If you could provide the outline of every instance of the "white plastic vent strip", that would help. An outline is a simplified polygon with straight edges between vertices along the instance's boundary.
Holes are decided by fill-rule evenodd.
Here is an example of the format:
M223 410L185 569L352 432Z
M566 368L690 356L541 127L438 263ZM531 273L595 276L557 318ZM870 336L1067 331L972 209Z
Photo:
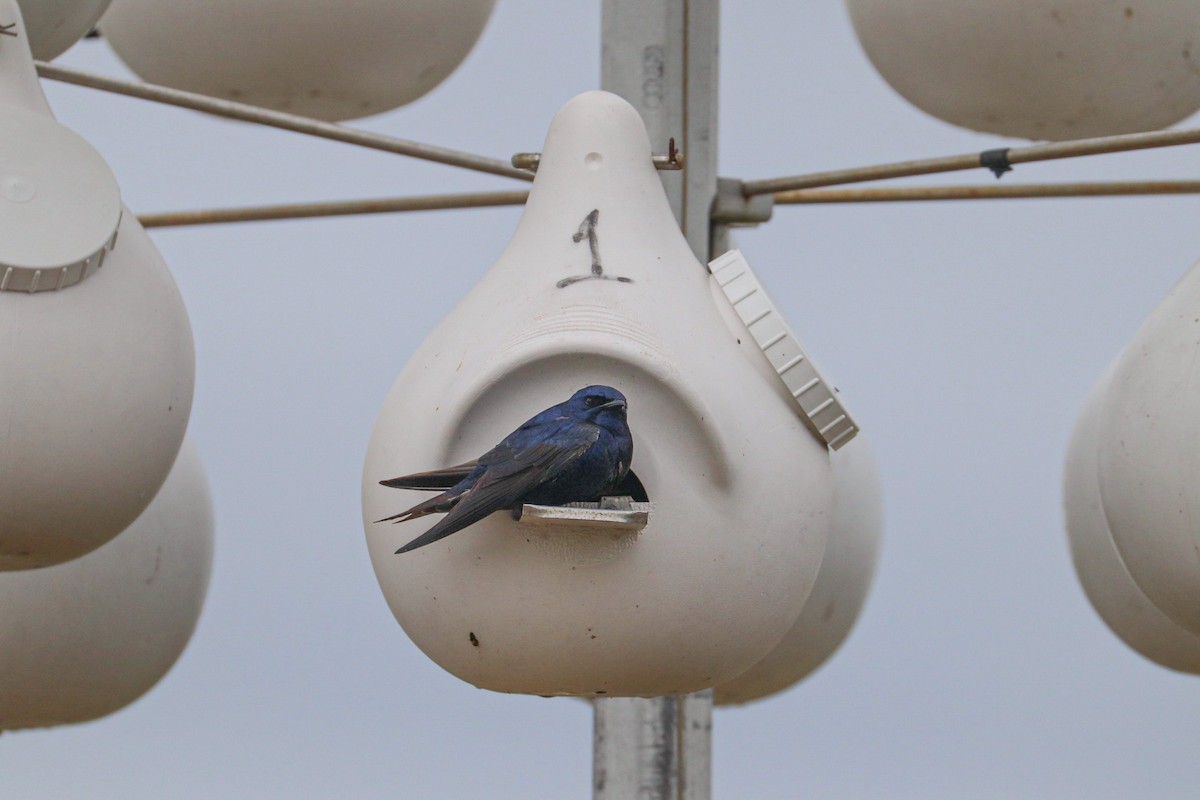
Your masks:
M710 270L738 315L796 402L800 410L827 445L836 450L854 438L859 429L839 400L834 389L821 376L771 301L739 250L731 250L709 263Z

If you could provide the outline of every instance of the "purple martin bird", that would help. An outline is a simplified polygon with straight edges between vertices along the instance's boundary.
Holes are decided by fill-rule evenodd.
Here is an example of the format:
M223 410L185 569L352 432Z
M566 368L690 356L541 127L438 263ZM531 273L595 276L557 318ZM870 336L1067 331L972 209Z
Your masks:
M645 493L629 470L634 445L626 417L627 401L623 394L610 386L592 385L577 391L570 399L536 414L477 460L435 471L418 473L380 481L383 486L425 490L445 490L440 494L398 514L377 521L403 522L433 513L447 512L445 517L421 535L395 552L404 553L437 541L505 508L518 511L523 503L557 505L579 501L593 501L620 488L631 487L626 493Z

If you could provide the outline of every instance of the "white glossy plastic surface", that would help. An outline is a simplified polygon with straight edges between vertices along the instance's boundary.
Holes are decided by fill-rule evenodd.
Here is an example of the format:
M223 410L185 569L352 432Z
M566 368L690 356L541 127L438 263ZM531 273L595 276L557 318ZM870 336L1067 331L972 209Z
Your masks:
M12 25L7 36L0 37L0 133L0 291L50 291L78 283L99 268L112 245L121 213L121 198L115 178L100 154L78 135L55 120L40 89L29 48L30 33L14 0L0 0L0 25Z
M1194 266L1153 312L1115 363L1097 421L1099 485L1105 515L1115 544L1132 577L1146 595L1171 621L1200 636L1200 391L1200 266Z
M488 21L496 0L353 0L344 3L312 0L115 0L100 24L104 36L128 67L148 82L327 120L348 120L377 114L413 101L436 87L466 58Z
M27 26L33 54L38 60L51 60L67 50L92 29L110 4L111 0L20 0L21 10ZM9 20L0 19L0 24L5 24Z
M0 262L49 265L104 244L104 220L109 220L118 234L115 247L86 279L56 291L22 292L0 291L0 430L5 432L0 458L0 571L54 565L91 551L122 531L145 509L168 474L186 430L193 392L194 356L190 327L177 287L156 249L131 213L124 213L94 160L94 152L54 121L42 96L24 38L3 37L0 50L0 128L23 132L12 140L0 139L0 178L18 176L10 185L34 190L31 200L0 199L0 218L15 214L23 223L13 227L1 221ZM13 0L0 0L0 11L17 12ZM36 146L23 136L32 132L44 138Z
M1114 543L1101 494L1098 458L1100 446L1098 433L1102 406L1112 387L1113 370L1110 369L1090 394L1073 431L1067 455L1064 483L1064 505L1068 539L1076 572L1085 593L1095 610L1112 631L1127 645L1147 658L1169 668L1190 673L1200 673L1200 637L1171 620L1148 598L1131 575Z
M0 574L0 731L89 721L124 707L152 688L179 658L194 630L207 590L213 554L213 517L207 482L194 448L186 442L166 483L144 514L117 538L96 551L69 563L38 570Z
M881 542L883 526L882 494L875 457L865 436L860 435L831 455L834 488L832 533L815 585L801 612L786 635L767 656L733 680L715 687L713 701L719 705L740 704L764 698L786 689L810 675L835 653L850 633L862 609L872 582Z
M174 461L190 415L194 378L194 353L190 327L178 290L158 253L131 213L124 214L118 245L99 272L76 286L57 292L32 295L0 291L0 429L7 432L0 458L0 571L61 563L95 549L127 527L150 503Z
M813 585L829 533L832 495L828 450L804 425L774 374L767 380L743 353L717 310L706 273L680 234L653 166L644 127L633 108L615 95L593 91L568 102L552 122L532 193L514 237L495 265L418 349L388 395L371 438L363 475L364 525L377 578L392 611L415 643L446 670L484 689L539 694L659 695L688 692L725 682L760 660L787 632ZM498 514L430 546L402 555L393 553L427 524L374 524L422 495L378 486L379 479L468 460L491 447L526 418L590 383L610 383L628 396L635 443L633 465L655 507L643 532L566 541Z
M943 120L971 129L1033 139L1059 140L1159 129L1185 118L1200 108L1200 4L1190 0L1124 0L1115 3L1092 0L845 0L860 42L876 69L893 88L915 106Z
M10 35L0 35L0 60L0 109L20 108L53 120L53 114L43 93L36 73L30 48L30 35L22 17L20 5L14 0L0 0L0 25L13 26L6 29Z
M13 291L18 282L22 291L45 291L66 288L67 280L74 284L98 269L114 244L121 213L121 198L114 175L97 152L80 137L48 116L7 105L0 116L0 290Z

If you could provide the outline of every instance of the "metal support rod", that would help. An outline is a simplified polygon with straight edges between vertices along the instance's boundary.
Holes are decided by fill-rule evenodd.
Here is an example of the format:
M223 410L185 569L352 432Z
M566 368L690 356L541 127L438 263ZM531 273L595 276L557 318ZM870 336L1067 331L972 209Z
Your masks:
M711 760L712 690L692 694L659 698L599 698L595 699L593 797L605 800L659 800L663 798L707 798L711 796L711 771L707 769L678 769L679 762L707 765Z
M525 189L503 192L451 194L363 200L321 202L155 213L139 215L139 222L146 228L182 226L366 214L524 205L529 193Z
M744 195L774 194L785 191L980 168L997 169L987 162L987 155L1000 156L1010 165L1058 159L1200 143L1200 128L1121 135L1043 144L936 158L745 182L742 189Z
M941 186L874 189L804 190L777 193L773 197L776 204L828 204L1030 198L1063 198L1200 194L1200 181L1145 181L1132 182L1046 184L1028 184L1001 186ZM367 214L477 208L523 205L528 197L528 190L514 190L505 192L485 192L290 204L153 213L138 215L139 222L146 228L169 227Z
M711 207L717 194L718 0L602 0L601 88L623 96L639 111L654 146L674 138L686 158L683 171L658 173L682 231L702 266L711 259ZM711 796L711 734L712 692L708 691L691 695L650 698L597 698L593 703L595 717L594 800L708 800Z
M182 107L215 115L269 126L397 154L531 182L533 177L530 173L515 168L505 161L398 138L247 104L151 84L127 81L38 61L36 65L39 75L44 78L100 90Z
M1200 194L1200 181L1144 181L1136 182L1074 183L1058 184L1025 184L998 186L933 186L875 189L796 190L773 194L776 204L868 203L884 202L1038 198L1060 198Z

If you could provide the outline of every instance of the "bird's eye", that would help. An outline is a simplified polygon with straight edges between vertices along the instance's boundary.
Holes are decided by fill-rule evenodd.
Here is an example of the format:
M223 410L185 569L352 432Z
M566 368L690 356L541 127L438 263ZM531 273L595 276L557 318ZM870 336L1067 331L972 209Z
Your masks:
M601 405L604 401L603 397L596 395L592 395L585 398L585 405L589 407L595 407Z

